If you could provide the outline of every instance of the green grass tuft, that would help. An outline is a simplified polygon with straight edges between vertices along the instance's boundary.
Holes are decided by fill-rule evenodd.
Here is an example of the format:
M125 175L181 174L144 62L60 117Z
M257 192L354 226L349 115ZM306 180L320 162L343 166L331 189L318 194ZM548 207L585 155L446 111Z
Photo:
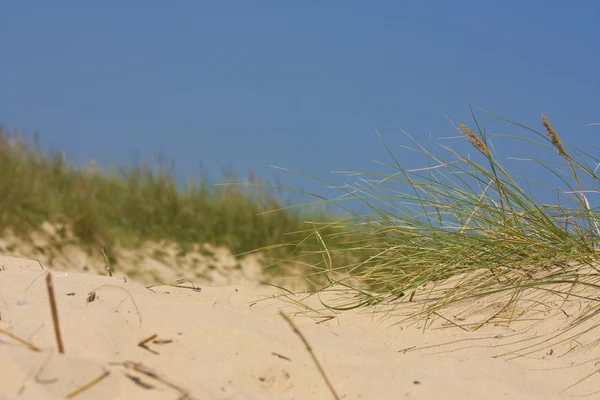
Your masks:
M303 212L283 211L261 215L265 210L282 208L289 199L285 199L276 191L259 186L259 180L251 173L248 185L241 183L233 172L227 171L223 179L238 185L216 186L206 179L190 180L184 186L174 177L172 165L159 160L153 165L143 164L119 170L76 166L62 154L50 152L21 133L0 128L0 226L5 234L9 231L27 241L32 233L40 231L45 222L60 228L54 241L58 245L69 240L96 250L106 248L109 255L115 245L134 249L146 241L171 241L184 249L207 243L228 248L236 254L243 254L258 248L270 248L266 254L276 260L289 256L295 247L286 243L295 241L292 232L302 232L311 227L306 221L326 221L332 218L324 209L313 209Z
M584 189L595 191L600 179L595 170L600 161L582 150L565 147L546 117L542 115L539 131L496 117L523 131L523 136L486 133L473 113L472 129L460 122L456 130L477 150L474 155L464 155L448 146L442 146L443 155L434 154L406 134L416 152L424 158L424 168L406 169L387 146L391 162L389 174L353 172L349 176L358 177L354 182L338 187L343 195L328 201L350 213L350 217L322 225L328 232L318 227L307 236L322 245L311 256L322 256L322 261L315 267L327 283L321 290L341 286L356 293L351 302L338 305L343 309L386 303L408 298L452 277L464 276L454 284L432 292L422 313L431 314L451 304L504 291L518 291L528 288L546 288L566 282L596 285L600 271L594 266L600 259L597 247L600 234L597 211L590 208ZM543 169L557 180L555 188L510 171L495 154L491 139L495 141L511 140L514 149L533 148L547 153L549 161L529 157L529 166ZM543 203L536 196L542 191L552 191L556 204ZM592 265L592 272L582 277L581 269L568 267L576 262ZM369 212L365 214L352 212L349 201L360 202ZM334 257L328 250L332 247L336 249Z

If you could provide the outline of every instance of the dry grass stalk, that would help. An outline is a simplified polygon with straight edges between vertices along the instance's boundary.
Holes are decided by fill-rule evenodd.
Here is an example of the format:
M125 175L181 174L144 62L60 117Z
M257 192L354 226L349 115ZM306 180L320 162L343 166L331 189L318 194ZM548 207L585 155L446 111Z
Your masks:
M46 281L48 292L53 322L55 335L57 343L59 353L64 353L64 348L61 335L60 329L57 309L52 279L50 271L46 277Z
M110 277L112 277L113 276L110 261L106 253L105 247L102 247L101 250L105 263L105 267Z
M471 130L465 125L460 121L458 124L460 128L461 132L470 143L485 156L490 157L491 153L485 143Z
M157 334L154 334L146 338L141 340L138 344L138 346L142 347L146 347L147 343L151 341L157 337Z
M17 336L3 329L0 329L0 334L3 334L11 338L20 343L25 345L31 349L32 350L37 352L41 352L43 350L42 349L29 342L28 341Z
M184 389L180 386L161 376L149 368L140 363L135 362L131 361L126 361L121 363L112 363L115 364L121 365L124 367L135 371L162 383L163 384L175 390L181 394L180 398L183 399L192 400L195 398L190 395L188 391Z
M104 370L101 374L96 377L85 384L77 388L66 395L65 398L70 399L87 390L101 381L107 377L110 373L108 370Z
M160 354L154 350L151 349L147 346L149 342L150 342L156 338L157 338L157 334L154 334L142 340L138 343L138 346L154 354L158 354L156 355Z
M326 322L327 322L337 317L338 316L332 315L325 315L321 316L312 316L310 317L314 319L318 319L320 320L316 322L316 324L320 324Z
M287 315L280 311L280 315L285 319L292 329L297 336L301 339L319 371L335 400L339 400L340 398L327 376L324 370L316 357L312 348L304 336L293 322Z
M278 353L274 352L270 353L274 356L278 357L279 358L287 361L291 361L292 360L288 357Z
M199 287L195 287L193 282L190 282L192 286L187 286L180 284L165 284L159 283L161 284L149 285L145 287L153 292L155 292L150 289L157 287L164 286L178 288L191 290L197 292L201 292L203 288Z

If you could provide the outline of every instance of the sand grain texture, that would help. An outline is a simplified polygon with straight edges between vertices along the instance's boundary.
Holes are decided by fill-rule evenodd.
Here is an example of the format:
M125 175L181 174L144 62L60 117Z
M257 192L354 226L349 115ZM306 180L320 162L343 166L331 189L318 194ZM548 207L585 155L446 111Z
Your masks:
M488 339L500 335L507 337L515 333L503 327L490 327L474 334L459 329L423 330L416 326L393 325L394 317L379 321L370 311L350 311L325 322L297 312L301 309L281 300L255 301L279 292L274 288L255 285L212 287L203 286L201 291L164 286L149 288L118 276L110 277L51 269L65 353L58 355L45 282L45 273L37 262L3 256L0 260L0 328L22 338L44 350L38 353L4 335L0 335L0 399L53 399L60 398L109 370L109 375L72 399L176 399L184 393L195 399L332 399L331 395L302 343L278 313L282 310L292 316L295 323L307 338L337 391L343 399L558 399L560 391L584 376L588 370L566 367L585 359L576 354L568 358L536 355L510 361L492 357L506 350L501 339ZM136 363L173 383L174 387L134 369L113 363ZM596 387L593 377L569 394L589 394ZM143 347L137 343L153 335L157 335ZM93 301L86 300L91 292L96 293Z

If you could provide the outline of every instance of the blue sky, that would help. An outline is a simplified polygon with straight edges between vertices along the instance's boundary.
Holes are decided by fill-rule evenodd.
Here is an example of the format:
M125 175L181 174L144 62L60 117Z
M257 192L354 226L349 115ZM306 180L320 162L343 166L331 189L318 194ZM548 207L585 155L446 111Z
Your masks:
M262 177L273 177L272 164L328 178L331 170L378 170L372 160L389 161L373 129L377 127L406 166L420 166L423 161L399 147L407 143L400 129L433 146L437 138L457 135L449 120L470 122L469 102L522 123L538 127L540 114L545 112L566 142L581 146L597 143L600 127L585 127L600 120L600 2L594 1L354 1L122 1L82 2L57 0L2 2L0 32L0 120L7 126L41 134L41 141L75 159L94 158L102 163L130 164L136 155L149 159L159 151L176 160L178 172L196 172L200 162L216 176L227 163L243 174L250 169ZM276 174L287 184L320 191L320 184L289 174ZM520 131L484 118L489 127L515 134ZM523 156L521 149L512 146L506 155Z

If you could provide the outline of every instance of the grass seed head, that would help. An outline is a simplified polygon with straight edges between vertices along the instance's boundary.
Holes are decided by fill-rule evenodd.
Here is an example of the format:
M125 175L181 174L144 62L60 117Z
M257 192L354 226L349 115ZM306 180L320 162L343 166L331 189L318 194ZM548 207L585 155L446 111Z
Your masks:
M489 149L487 148L486 144L465 125L461 122L458 122L459 126L461 130L461 132L472 145L483 154L489 157L490 155Z
M541 119L547 131L552 143L558 150L560 155L566 158L567 158L567 155L565 151L561 141L558 135L552 126L549 122L547 118L544 114L542 114Z

